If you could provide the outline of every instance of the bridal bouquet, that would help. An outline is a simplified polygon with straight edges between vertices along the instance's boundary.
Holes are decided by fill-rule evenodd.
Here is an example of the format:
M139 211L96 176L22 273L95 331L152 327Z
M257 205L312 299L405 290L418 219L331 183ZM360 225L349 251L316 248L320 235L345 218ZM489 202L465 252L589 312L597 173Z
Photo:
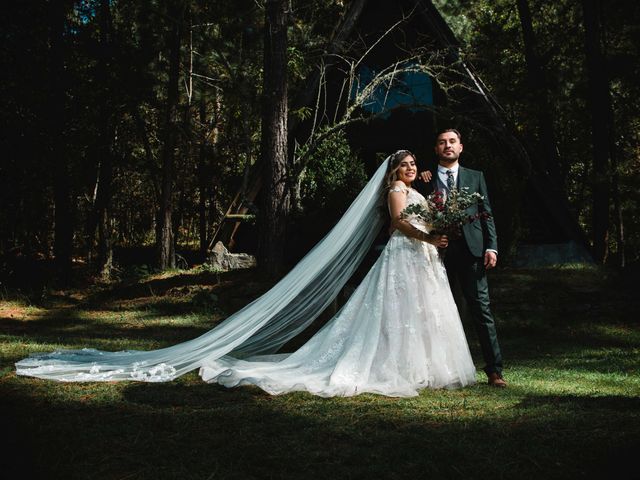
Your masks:
M446 198L443 192L437 191L428 196L424 202L407 206L401 213L402 218L417 218L429 225L431 230L435 232L452 236L460 236L462 226L481 218L489 218L489 214L485 212L480 212L470 216L466 211L469 207L484 199L478 192L470 193L466 187L465 187L459 190L454 187Z

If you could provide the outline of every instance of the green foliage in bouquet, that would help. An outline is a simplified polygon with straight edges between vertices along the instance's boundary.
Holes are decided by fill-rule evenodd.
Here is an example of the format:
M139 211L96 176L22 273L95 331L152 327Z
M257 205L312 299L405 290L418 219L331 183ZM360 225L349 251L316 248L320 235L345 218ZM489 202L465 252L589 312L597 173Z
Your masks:
M467 187L461 189L453 188L447 197L443 192L437 191L428 196L425 202L408 205L401 213L403 218L418 218L430 227L431 231L459 237L462 226L482 218L487 219L490 215L486 212L481 212L471 215L467 212L468 208L483 200L482 196L476 192L470 193Z

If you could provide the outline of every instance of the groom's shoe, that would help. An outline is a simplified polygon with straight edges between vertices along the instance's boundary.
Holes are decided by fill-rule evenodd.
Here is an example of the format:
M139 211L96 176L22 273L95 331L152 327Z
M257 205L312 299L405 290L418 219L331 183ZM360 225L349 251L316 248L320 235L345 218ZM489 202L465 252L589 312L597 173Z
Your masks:
M488 374L488 385L495 387L502 388L508 387L507 386L507 382L503 379L501 375L495 372Z

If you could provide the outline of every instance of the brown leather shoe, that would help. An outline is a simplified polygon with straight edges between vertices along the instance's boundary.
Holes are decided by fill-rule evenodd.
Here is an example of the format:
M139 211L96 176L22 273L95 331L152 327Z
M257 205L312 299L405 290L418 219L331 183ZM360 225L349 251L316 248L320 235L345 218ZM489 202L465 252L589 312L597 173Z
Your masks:
M494 372L488 375L488 385L489 385L494 387L503 388L507 387L507 383L498 373Z

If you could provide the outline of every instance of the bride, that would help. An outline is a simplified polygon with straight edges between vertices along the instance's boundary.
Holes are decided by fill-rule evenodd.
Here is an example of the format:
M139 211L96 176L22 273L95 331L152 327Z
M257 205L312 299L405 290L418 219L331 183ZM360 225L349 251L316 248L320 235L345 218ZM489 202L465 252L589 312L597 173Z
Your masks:
M416 220L403 219L400 215L405 206L425 200L411 185L417 174L415 158L409 151L401 150L388 157L331 232L286 276L265 294L200 337L171 347L153 351L104 352L93 349L69 350L34 355L16 363L17 374L64 381L98 381L111 380L168 381L198 367L203 380L230 387L249 384L256 385L272 395L303 390L321 396L351 396L366 392L398 397L415 396L421 388L457 388L475 383L475 369L445 272L436 247L447 247L447 237L428 233L428 227ZM367 252L383 223L379 202L381 187L385 188L393 233L381 255L341 310L305 344L293 353L276 353L281 346L308 326L337 295Z

